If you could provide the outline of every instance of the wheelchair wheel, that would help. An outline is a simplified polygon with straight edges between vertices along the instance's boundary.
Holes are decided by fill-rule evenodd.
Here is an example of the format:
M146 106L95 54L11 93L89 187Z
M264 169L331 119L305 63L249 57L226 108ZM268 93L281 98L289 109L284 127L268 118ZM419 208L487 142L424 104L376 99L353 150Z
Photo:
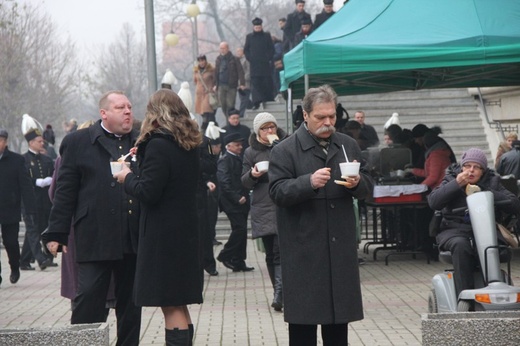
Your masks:
M436 299L435 291L432 289L429 294L428 299L428 312L431 313L438 313L437 298Z
M467 312L471 311L472 305L471 301L464 300L460 300L458 303L457 308L457 312Z

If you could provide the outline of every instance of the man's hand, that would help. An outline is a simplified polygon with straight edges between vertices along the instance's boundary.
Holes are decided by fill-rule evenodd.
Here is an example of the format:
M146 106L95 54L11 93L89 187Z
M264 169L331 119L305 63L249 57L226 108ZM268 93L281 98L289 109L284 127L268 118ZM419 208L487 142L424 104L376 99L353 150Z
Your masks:
M61 244L58 244L60 243L53 241L51 241L46 244L46 246L48 251L55 257L57 256L58 250ZM67 246L63 245L62 246L62 251L63 253L67 253Z
M247 200L246 197L242 196L239 201L239 205L240 203L241 205L245 203L246 203Z
M327 182L331 179L331 173L330 175L331 168L327 167L318 170L314 172L311 176L311 186L315 189L321 188L321 187L325 186Z
M208 189L210 192L214 192L216 188L216 184L210 181L208 181L206 185L207 185Z

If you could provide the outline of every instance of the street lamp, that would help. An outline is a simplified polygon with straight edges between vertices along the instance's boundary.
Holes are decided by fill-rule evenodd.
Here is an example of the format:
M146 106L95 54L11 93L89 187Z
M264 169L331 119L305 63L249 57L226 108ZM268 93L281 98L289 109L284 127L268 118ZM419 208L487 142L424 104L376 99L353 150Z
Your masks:
M186 11L186 15L190 20L192 24L192 38L193 56L193 60L196 61L198 54L198 36L197 17L200 13L200 9L195 0L192 0L192 3L187 6ZM179 43L179 36L173 32L173 21L172 26L170 33L165 36L165 41L168 46L173 47Z
M165 41L167 45L172 47L178 44L179 40L179 36L172 31L170 33L165 36Z
M200 10L197 4L196 5L196 0L192 0L192 3L187 6L187 8L186 12L188 17L193 18L193 33L192 37L193 41L193 50L194 60L195 62L198 56L198 36L197 17L200 13Z

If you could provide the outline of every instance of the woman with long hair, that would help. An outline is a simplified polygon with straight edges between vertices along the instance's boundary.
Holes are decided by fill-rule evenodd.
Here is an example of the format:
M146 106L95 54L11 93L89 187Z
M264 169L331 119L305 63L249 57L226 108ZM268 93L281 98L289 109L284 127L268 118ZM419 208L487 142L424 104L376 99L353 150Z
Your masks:
M199 155L198 148L202 138L195 121L191 120L189 112L176 93L168 89L161 89L153 94L148 102L146 115L137 142L136 154L140 172L137 176L123 165L123 170L113 176L123 184L127 193L137 198L141 204L140 226L135 283L135 303L139 306L160 306L164 314L165 322L166 345L191 345L194 331L187 305L202 302L202 282L198 252L199 241L196 198L199 164Z

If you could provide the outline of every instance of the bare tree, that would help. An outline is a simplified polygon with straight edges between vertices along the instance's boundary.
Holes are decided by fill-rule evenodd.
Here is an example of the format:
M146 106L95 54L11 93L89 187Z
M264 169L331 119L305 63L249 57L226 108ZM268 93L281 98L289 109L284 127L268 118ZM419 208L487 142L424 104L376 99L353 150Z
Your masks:
M99 54L92 64L96 71L84 77L94 105L104 92L111 90L123 90L132 103L134 114L138 119L143 119L148 99L146 59L146 50L143 38L138 39L132 27L128 24L124 24L121 33L117 39L106 47L102 47Z
M62 42L57 34L55 26L48 16L37 7L28 4L22 6L12 1L0 3L0 73L0 126L7 128L10 132L10 144L15 151L19 151L23 140L20 127L22 115L28 113L42 123L56 124L65 119L65 112L72 95L75 91L74 75L75 71L75 59L74 46L70 41Z
M285 16L294 9L294 1L282 2L278 0L198 0L196 2L201 10L200 14L197 18L199 32L197 41L199 53L206 54L210 62L214 61L218 53L219 42L227 41L234 53L234 49L243 45L247 34L252 31L251 19L258 16L264 19L264 30L280 35L278 27L278 19ZM159 64L162 74L166 68L170 68L179 80L191 80L194 60L189 52L193 52L192 41L193 31L189 23L190 19L185 15L186 7L192 0L175 1L163 0L156 0L156 11L157 21L160 25L157 36L162 35L163 38L171 31L175 32L180 38L179 43L174 47L168 47L163 40L162 51L162 64Z

